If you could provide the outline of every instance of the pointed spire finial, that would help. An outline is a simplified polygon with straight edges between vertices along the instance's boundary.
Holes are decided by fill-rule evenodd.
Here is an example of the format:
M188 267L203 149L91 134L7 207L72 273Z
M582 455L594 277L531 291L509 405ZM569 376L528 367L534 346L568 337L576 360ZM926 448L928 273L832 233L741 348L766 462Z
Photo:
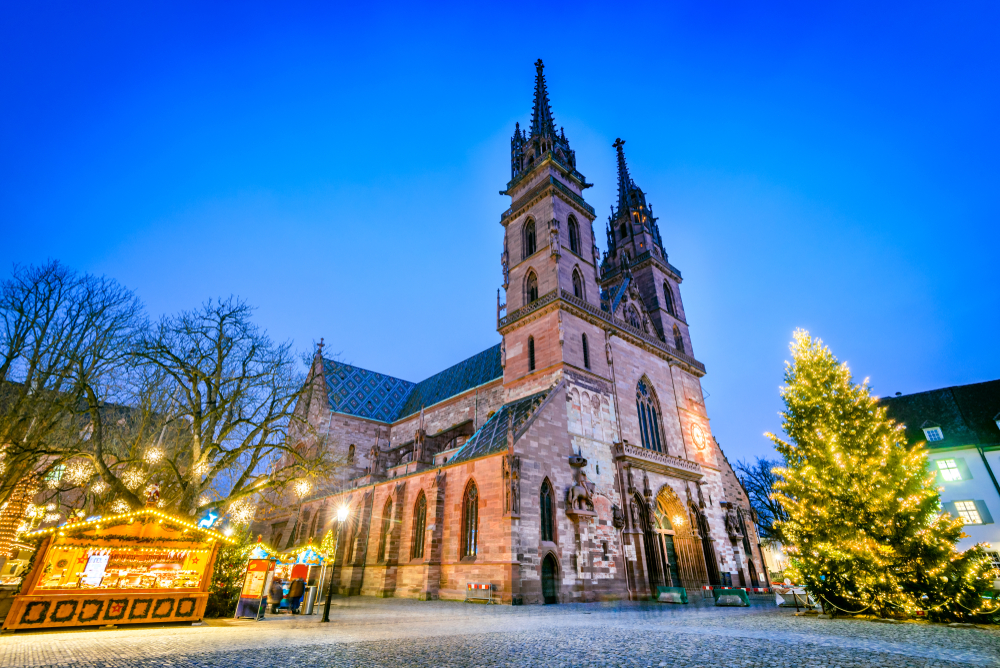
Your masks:
M317 345L317 355L321 357L322 357L322 353L324 345L324 339L325 338L321 337L320 341Z
M627 196L631 183L624 155L623 148L625 141L618 137L612 146L617 149L618 173L618 215L620 216L627 208Z
M543 70L544 66L540 58L535 62L536 70L536 83L531 130L531 135L555 138L556 133L548 96Z

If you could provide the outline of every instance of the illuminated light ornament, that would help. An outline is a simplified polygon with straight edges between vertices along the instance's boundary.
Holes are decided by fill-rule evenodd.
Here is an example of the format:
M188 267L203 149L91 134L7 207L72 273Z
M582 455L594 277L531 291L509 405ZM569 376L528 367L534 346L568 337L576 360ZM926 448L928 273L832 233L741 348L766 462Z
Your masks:
M311 483L307 480L303 479L296 482L294 486L294 493L300 497L304 497L310 492L311 488Z
M158 463L164 459L165 454L163 449L155 446L147 450L144 455L144 461L150 464L154 464Z
M57 507L55 503L50 503L45 506L46 511L54 511Z
M198 498L197 503L198 506L203 506L208 504L211 502L211 498L207 495L203 494Z
M196 475L200 476L204 476L209 472L210 468L209 463L205 462L201 462L194 467L193 471Z
M44 516L43 522L46 523L58 521L61 517L61 514L57 513L49 513Z
M244 498L231 503L228 510L231 522L235 525L247 525L252 522L256 513L256 505L249 499Z
M145 478L145 476L141 470L137 468L127 469L122 475L121 479L126 488L132 491L137 490L142 484Z
M92 493L97 494L102 494L107 491L108 491L109 487L103 480L98 480L92 485L90 489Z
M112 502L110 507L111 511L115 513L122 514L127 513L131 509L128 503L123 499L119 498Z
M199 521L197 526L200 528L210 529L215 522L218 518L218 514L213 510L209 510L204 518Z
M66 479L73 485L81 485L88 481L93 473L93 469L88 462L78 461L70 464L65 475Z

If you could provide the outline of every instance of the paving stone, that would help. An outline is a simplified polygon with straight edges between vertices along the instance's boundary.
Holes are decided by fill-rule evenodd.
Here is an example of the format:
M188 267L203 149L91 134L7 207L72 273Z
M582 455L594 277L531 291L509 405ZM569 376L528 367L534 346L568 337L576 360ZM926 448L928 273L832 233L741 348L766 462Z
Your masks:
M886 625L855 619L818 620L755 601L751 608L717 608L699 599L686 606L626 602L512 607L401 599L336 599L329 625L318 622L320 615L269 617L264 621L211 620L207 626L121 627L117 629L20 633L0 639L0 666L114 668L265 668L294 665L333 667L480 666L490 668L522 666L585 667L609 666L689 668L702 666L859 668L873 666L892 668L949 668L961 666L1000 666L1000 629L959 628L921 623Z

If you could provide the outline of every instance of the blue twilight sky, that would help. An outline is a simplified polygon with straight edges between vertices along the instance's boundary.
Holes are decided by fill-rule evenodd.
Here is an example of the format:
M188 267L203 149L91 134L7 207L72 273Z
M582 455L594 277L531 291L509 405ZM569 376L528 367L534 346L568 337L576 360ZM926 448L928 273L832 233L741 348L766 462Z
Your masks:
M154 315L186 309L209 297L236 294L257 305L259 321L275 336L308 351L321 336L346 361L416 382L497 342L495 308L502 240L499 218L510 202L497 194L509 179L509 140L515 121L529 120L535 59L544 58L554 114L577 153L579 169L596 185L585 194L600 215L594 227L603 248L606 213L615 196L614 138L624 137L631 173L655 207L671 263L680 268L695 355L709 368L704 381L714 432L732 459L771 451L761 432L778 428L779 388L792 329L803 326L823 339L882 395L1000 378L998 248L1000 5L991 2L810 5L825 3L463 3L453 5L286 3L6 3L0 11L0 267L55 258L77 269L111 275L138 292Z

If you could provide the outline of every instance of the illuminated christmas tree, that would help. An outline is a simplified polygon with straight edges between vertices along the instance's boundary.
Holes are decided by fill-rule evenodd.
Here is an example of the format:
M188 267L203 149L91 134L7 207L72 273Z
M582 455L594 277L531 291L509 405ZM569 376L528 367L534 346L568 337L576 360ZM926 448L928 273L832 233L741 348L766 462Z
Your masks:
M953 547L961 536L962 521L940 514L939 494L923 448L907 446L902 427L886 417L886 411L871 394L866 381L856 384L846 364L841 364L821 341L798 329L791 346L793 361L787 364L782 394L785 405L783 428L789 441L768 433L785 462L775 496L788 512L788 519L776 523L776 529L791 558L794 572L828 612L873 612L883 617L914 613L917 609L960 612L955 602L979 604L978 591L989 589L987 557L979 546L961 555Z

